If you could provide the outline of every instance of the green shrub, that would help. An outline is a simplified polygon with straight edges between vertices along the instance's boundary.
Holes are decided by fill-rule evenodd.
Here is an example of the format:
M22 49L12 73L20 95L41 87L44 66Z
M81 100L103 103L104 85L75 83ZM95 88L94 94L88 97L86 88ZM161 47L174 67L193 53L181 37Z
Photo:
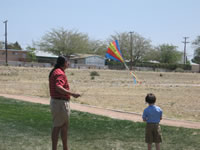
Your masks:
M92 71L90 74L90 76L100 76L98 72L96 71Z

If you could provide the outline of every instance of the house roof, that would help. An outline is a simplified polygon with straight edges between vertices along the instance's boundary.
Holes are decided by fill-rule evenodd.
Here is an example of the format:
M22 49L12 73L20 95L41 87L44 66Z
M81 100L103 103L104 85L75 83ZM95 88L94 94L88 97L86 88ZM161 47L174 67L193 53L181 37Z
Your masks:
M191 62L191 65L199 65L199 64Z
M81 59L91 57L95 57L93 56L99 57L103 59L105 58L103 57L98 55L90 54L73 54L75 55L71 55L70 58L71 59ZM46 52L42 51L36 50L35 54L37 55L35 56L42 57L46 57L57 58L58 56L51 53Z
M81 59L91 57L99 57L103 59L105 58L103 57L98 55L90 54L74 54L76 55L72 55L70 59Z
M51 53L46 52L37 50L36 49L35 54L37 57L46 57L57 58L58 56Z

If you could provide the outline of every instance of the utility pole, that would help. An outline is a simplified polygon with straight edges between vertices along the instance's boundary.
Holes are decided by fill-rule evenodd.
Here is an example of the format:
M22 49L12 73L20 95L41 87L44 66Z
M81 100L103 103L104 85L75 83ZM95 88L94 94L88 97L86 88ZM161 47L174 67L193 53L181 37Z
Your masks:
M184 64L186 64L187 60L187 59L186 56L187 58L186 53L186 44L190 42L187 42L187 39L190 37L183 37L184 39L185 40L181 43L184 43Z
M133 66L133 39L132 34L135 32L132 31L128 33L130 33L130 70L132 70Z
M5 23L5 44L6 58L6 67L8 64L8 55L7 48L8 50L7 45L7 24L8 20L7 20L2 23Z

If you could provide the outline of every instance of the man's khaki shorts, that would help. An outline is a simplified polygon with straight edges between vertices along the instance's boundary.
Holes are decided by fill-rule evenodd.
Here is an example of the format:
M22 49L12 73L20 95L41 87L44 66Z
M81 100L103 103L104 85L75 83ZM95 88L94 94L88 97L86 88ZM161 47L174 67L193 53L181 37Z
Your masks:
M59 127L63 125L64 123L68 123L69 122L70 112L70 105L69 101L53 99L51 97L50 106L53 122L53 127Z
M161 129L159 124L149 123L148 122L146 126L145 137L145 142L148 143L160 143L162 142L161 133Z

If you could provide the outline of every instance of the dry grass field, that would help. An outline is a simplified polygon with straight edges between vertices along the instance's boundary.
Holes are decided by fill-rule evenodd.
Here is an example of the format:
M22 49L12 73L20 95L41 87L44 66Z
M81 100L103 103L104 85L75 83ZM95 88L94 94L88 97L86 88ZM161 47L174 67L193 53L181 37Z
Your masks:
M147 107L144 100L147 93L152 92L157 96L157 105L163 109L164 113L164 117L185 120L200 121L200 74L196 73L183 73L151 72L134 72L142 82L142 84L133 85L133 80L128 71L105 70L79 69L68 69L66 72L72 90L80 93L83 95L78 99L72 99L72 101L84 104L94 105L99 107L108 108L133 112L142 113L144 108ZM0 66L0 93L26 95L45 97L49 97L48 80L48 75L51 69L52 68L35 68L13 67ZM95 76L95 79L91 79L90 73L94 71L98 72L99 76Z

